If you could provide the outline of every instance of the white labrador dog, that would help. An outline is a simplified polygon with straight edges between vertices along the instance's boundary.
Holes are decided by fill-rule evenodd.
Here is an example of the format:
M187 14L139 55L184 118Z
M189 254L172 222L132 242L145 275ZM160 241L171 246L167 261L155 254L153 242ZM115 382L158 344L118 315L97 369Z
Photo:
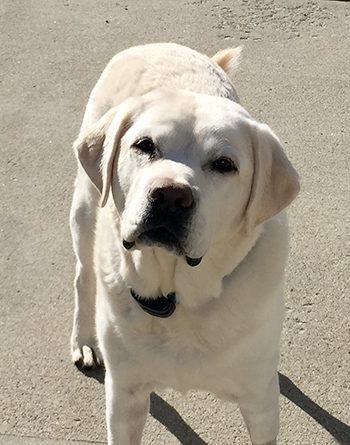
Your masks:
M284 211L299 191L298 175L284 153L278 139L266 125L257 122L239 105L236 93L228 77L237 61L240 49L222 50L211 59L192 50L175 44L155 44L131 48L115 56L107 66L91 94L79 136L74 146L78 161L78 171L71 214L71 227L77 263L75 286L75 314L71 345L73 361L87 367L105 362L108 445L139 445L148 410L150 392L159 387L171 387L181 391L192 389L206 390L238 403L253 444L275 444L279 426L279 389L277 372L280 334L284 312L283 297L283 276L288 247L288 228Z

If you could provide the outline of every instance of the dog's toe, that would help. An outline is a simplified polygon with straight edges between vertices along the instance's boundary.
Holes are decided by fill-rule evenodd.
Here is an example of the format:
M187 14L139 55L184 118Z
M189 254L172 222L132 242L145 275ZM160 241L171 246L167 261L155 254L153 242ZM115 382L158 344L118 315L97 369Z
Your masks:
M81 347L73 349L72 354L72 359L74 364L79 368L93 368L98 367L103 365L103 361L100 353L97 348L93 348L87 345L84 345Z

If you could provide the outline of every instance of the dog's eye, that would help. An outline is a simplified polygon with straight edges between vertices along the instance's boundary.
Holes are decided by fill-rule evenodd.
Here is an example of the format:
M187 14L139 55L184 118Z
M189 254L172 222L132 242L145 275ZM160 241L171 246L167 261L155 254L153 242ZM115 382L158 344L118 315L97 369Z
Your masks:
M155 152L156 148L152 140L148 137L145 137L140 139L135 143L133 145L134 147L143 152L147 154L152 154Z
M216 171L221 173L238 172L238 168L234 161L229 158L225 157L221 157L212 162L210 166L211 170Z

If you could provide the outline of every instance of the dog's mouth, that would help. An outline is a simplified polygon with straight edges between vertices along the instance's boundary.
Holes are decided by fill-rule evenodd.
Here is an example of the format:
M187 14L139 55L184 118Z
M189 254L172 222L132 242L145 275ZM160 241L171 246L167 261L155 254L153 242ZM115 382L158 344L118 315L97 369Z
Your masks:
M159 246L171 251L175 251L179 255L184 254L183 249L179 240L170 230L165 227L159 227L145 230L138 236L138 240L144 244L150 246ZM185 255L186 260L187 264L191 267L195 267L201 263L202 257L195 258ZM135 244L135 241L128 241L124 239L123 241L123 245L126 250L129 250L133 248Z
M179 238L172 232L166 227L160 226L161 227L152 228L145 231L140 234L138 238L141 242L147 245L157 245L165 248L169 250L175 251L179 254L181 254L183 250Z

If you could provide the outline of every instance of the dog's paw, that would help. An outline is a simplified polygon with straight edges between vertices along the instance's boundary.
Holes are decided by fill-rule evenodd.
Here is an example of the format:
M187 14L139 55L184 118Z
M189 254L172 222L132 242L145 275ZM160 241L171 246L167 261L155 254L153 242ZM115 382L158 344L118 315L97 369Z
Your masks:
M94 347L88 345L84 345L80 347L72 347L72 353L71 351L73 363L80 369L93 368L103 366L103 360L100 352L97 346L94 345Z

